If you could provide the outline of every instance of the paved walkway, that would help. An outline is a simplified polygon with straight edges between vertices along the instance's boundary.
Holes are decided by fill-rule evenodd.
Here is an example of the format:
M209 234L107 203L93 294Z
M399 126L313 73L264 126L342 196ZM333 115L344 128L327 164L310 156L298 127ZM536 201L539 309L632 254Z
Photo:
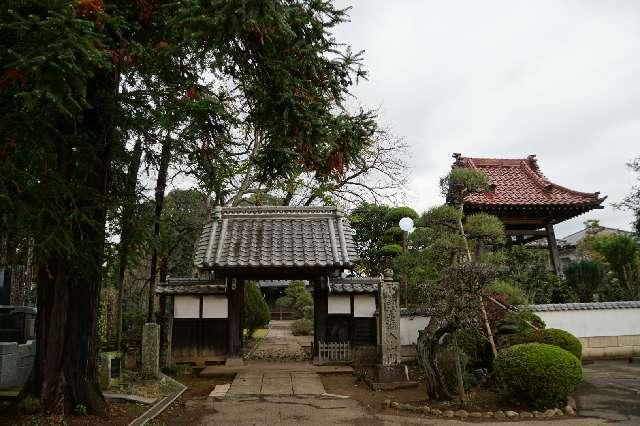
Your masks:
M276 360L300 360L308 358L312 339L312 336L293 336L291 332L291 325L293 321L283 320L272 320L269 324L268 333L259 345L248 357L250 359Z
M234 380L227 394L227 398L233 398L253 396L292 396L315 395L322 395L325 390L319 375L313 372L295 371L273 371L271 372L244 372L237 375Z
M584 365L584 382L579 386L576 396L578 411L581 416L593 417L621 424L640 425L640 364L631 364L626 361L601 361L591 364Z

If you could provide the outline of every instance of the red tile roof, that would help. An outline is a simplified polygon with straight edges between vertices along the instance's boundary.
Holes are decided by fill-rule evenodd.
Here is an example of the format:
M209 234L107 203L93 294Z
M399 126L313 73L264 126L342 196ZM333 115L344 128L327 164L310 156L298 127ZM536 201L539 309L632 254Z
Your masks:
M505 206L574 207L584 207L585 211L595 208L601 208L601 204L606 197L600 197L598 192L590 193L575 191L551 182L541 173L534 154L522 159L501 159L464 157L460 154L454 154L455 162L453 167L466 167L480 170L486 173L489 177L492 187L491 192L472 194L465 198L465 205L494 207Z

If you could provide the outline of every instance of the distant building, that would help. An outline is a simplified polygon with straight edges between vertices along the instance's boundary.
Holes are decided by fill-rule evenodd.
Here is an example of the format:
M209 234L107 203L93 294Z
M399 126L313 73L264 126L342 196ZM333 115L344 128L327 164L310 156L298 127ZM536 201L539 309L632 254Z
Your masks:
M560 260L561 265L563 269L569 264L581 258L582 257L577 248L580 242L589 235L625 235L634 236L633 232L628 231L615 228L604 227L600 226L596 232L591 228L586 227L583 229L558 240L558 244Z
M598 192L590 193L576 191L549 181L540 170L535 154L524 158L508 159L465 157L458 153L454 153L455 161L452 168L462 167L482 171L488 176L490 188L487 192L469 194L464 201L464 213L469 214L481 212L497 216L504 223L507 239L507 246L528 244L544 239L549 250L552 269L560 276L562 269L553 226L594 209L601 209L604 198Z

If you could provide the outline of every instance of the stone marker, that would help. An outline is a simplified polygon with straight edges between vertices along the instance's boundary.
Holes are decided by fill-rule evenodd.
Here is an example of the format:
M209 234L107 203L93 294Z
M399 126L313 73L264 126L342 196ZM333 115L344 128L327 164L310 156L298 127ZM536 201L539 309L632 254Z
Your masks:
M384 279L380 284L379 294L380 300L380 315L379 320L380 326L380 343L381 363L383 367L389 367L399 365L401 360L400 353L400 317L399 294L399 284L393 281L393 270L387 269L384 275Z
M17 358L18 346L17 342L0 342L0 389L6 389L14 387L18 385L18 365Z
M142 373L145 378L159 378L159 360L160 338L160 326L155 323L147 323L143 326L142 343Z
M121 366L122 357L120 352L114 351L110 352L102 352L100 355L100 364L99 371L101 386L104 388L108 388L113 386L117 386L120 382L121 371L122 365Z

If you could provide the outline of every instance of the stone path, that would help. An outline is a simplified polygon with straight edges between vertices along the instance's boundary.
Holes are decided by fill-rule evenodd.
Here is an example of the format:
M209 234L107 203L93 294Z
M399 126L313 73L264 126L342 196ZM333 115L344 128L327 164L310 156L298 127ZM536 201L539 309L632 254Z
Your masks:
M291 332L291 325L293 321L281 320L272 320L269 324L268 332L266 336L259 345L248 357L250 359L276 360L300 360L308 358L312 339L312 336L293 336Z
M229 390L226 394L227 398L233 398L253 396L292 396L315 395L322 395L325 390L319 375L313 372L297 371L275 371L271 372L247 372L239 373L235 378Z
M584 382L580 385L576 394L579 416L596 417L611 422L615 422L619 424L640 425L640 364L631 364L626 361L600 361L584 365Z

